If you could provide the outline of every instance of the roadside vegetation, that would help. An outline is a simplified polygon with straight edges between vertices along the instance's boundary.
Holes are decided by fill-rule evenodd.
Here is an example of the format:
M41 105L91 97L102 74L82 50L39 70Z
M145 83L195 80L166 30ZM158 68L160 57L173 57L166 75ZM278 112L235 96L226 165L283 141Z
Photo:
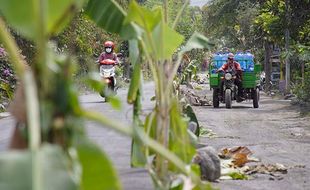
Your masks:
M199 175L199 166L191 162L196 152L187 129L187 116L182 115L177 96L173 95L173 80L180 64L184 53L196 49L210 48L211 46L207 38L198 33L193 33L187 40L173 29L177 22L172 25L168 23L168 6L165 0L161 6L151 11L134 2L130 3L126 12L115 1L106 1L90 0L85 8L85 13L100 27L111 34L118 34L122 40L129 41L130 53L130 60L134 68L128 95L128 103L134 106L134 121L131 127L109 119L101 114L84 110L78 102L78 96L73 79L74 74L85 71L83 67L77 63L85 64L89 55L95 54L93 44L89 46L85 41L97 43L90 23L89 28L69 27L62 34L64 38L58 36L73 17L75 22L87 25L88 20L83 20L84 15L76 15L81 9L83 5L81 1L55 2L51 5L49 1L44 2L50 6L43 6L43 1L32 2L24 1L21 5L19 1L1 2L1 12L5 19L1 18L0 23L1 30L0 38L14 68L19 81L16 97L11 106L11 111L17 121L16 127L12 138L11 148L18 149L26 149L22 151L10 151L0 155L1 175L1 183L8 189L13 189L16 184L23 189L41 190L57 185L57 189L121 189L120 183L113 166L104 153L98 146L90 142L85 132L83 119L94 120L123 134L133 138L132 161L132 166L142 166L148 168L153 179L155 187L161 189L195 187L199 189L205 189L212 188L206 183L201 181ZM155 85L155 107L144 122L139 119L139 107L140 103L142 62L150 68ZM12 35L7 28L7 24L28 40L36 49L34 56L30 61L24 59ZM86 82L96 90L101 91L103 87L96 75L89 73L86 78ZM32 11L34 13L21 21L17 15ZM179 11L176 21L178 21L189 2L187 1ZM110 102L115 108L119 104L117 99L111 98ZM20 178L18 174L30 172L31 176ZM99 39L106 33L99 31ZM172 56L176 56L176 60L172 62ZM17 179L13 184L11 178ZM14 168L8 167L14 164Z
M275 50L280 50L282 65L290 65L289 82L285 89L286 93L294 93L301 102L310 102L310 3L306 0L292 1L212 0L203 7L189 7L189 0L143 0L137 1L115 0L90 0L86 2L78 0L52 1L9 0L0 2L0 111L4 111L8 105L2 102L12 101L11 110L17 122L14 134L20 134L12 137L14 151L10 151L0 154L0 184L9 189L24 189L45 190L52 186L59 190L78 189L90 190L97 189L122 189L119 179L107 155L95 144L89 140L85 131L84 120L92 120L132 138L131 161L132 167L146 167L153 180L155 189L212 189L209 183L201 180L201 166L192 161L197 154L196 146L199 128L195 131L188 130L189 123L194 122L198 128L199 124L191 106L181 104L177 86L192 79L198 71L204 67L203 63L207 60L213 51L224 48L229 48L233 51L251 50L256 56L256 61L265 66L266 75L272 71L268 61ZM95 61L103 49L103 42L110 39L116 43L116 52L121 52L125 66L118 72L125 77L125 69L131 71L127 102L133 106L133 123L129 125L120 123L99 113L87 111L79 104L76 81L82 82L90 89L100 92L105 87L96 74ZM155 106L145 117L141 116L141 95L143 91L143 76L147 72L155 84ZM120 100L111 97L111 104L115 109L119 108ZM179 68L183 68L183 72L177 77ZM22 14L29 15L23 19L19 19ZM14 91L17 98L13 101ZM268 85L270 77L266 77Z
M290 79L284 93L294 93L300 101L309 102L309 84L305 84L309 81L309 65L310 59L309 55L310 39L309 32L310 24L310 4L308 0L300 0L296 1L288 0L279 0L281 1L269 0L256 1L250 0L241 0L237 1L229 0L211 0L209 3L202 7L204 27L204 34L216 42L218 49L225 47L231 48L234 51L239 51L251 50L256 57L256 61L262 64L266 75L267 92L271 88L270 81L270 75L272 68L270 62L271 56L279 54L281 64L279 70L281 74L280 80L285 80L286 72L286 62L291 67L288 71Z

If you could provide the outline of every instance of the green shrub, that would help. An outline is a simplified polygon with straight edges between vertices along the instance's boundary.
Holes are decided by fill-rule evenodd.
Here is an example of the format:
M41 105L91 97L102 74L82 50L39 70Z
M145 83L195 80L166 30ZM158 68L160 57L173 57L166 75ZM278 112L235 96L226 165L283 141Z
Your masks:
M16 81L14 73L11 65L8 60L8 56L4 48L0 47L0 104L5 101L12 99L14 90L15 88Z
M299 100L305 102L310 102L310 64L308 63L305 68L304 83L300 83L294 87L294 90L293 90Z

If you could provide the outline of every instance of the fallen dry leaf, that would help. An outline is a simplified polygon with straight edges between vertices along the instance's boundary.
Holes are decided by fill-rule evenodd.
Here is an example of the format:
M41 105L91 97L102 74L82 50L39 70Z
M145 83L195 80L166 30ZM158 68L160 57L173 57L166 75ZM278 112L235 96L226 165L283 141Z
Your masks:
M226 159L232 158L235 154L239 153L249 156L247 155L251 155L252 153L247 147L241 146L237 146L239 147L227 148L222 149L220 153L219 154L220 157L223 158L228 158Z
M269 164L260 164L262 165L257 165L249 166L246 171L245 169L246 174L252 174L256 173L265 174L274 175L276 173L280 173L285 174L287 173L287 169L284 165L280 164L273 164L275 165Z
M248 161L247 155L243 153L238 153L234 154L232 158L233 158L233 161L232 162L235 166L240 167L244 166L244 163L245 165Z
M247 163L253 161L260 161L257 159L249 156L253 154L250 149L244 146L237 146L239 147L227 148L222 149L220 153L219 152L219 157L225 159L232 159L231 164L232 162L232 167L241 167L245 165Z

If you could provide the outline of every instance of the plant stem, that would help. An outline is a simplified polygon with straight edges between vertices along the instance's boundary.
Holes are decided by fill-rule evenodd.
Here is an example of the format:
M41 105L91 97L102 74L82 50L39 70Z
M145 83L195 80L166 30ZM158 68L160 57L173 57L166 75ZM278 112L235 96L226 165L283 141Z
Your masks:
M46 25L47 23L46 15L47 5L47 1L41 0L32 0L33 8L33 14L35 19L37 36L36 40L37 52L36 60L32 66L33 70L33 75L31 72L29 76L25 75L30 79L25 78L27 83L26 86L26 94L30 95L33 97L28 97L26 96L28 104L27 107L30 112L28 112L29 116L28 119L36 121L28 121L30 129L32 135L37 135L40 136L40 121L39 102L46 100L46 91L48 87L47 69L46 65L47 61L46 56L47 47L46 49L47 39ZM38 149L34 152L34 158L32 159L33 165L33 180L34 190L38 190L42 189L42 180L40 172L41 170L40 165L41 167ZM41 89L38 92L37 89ZM32 137L36 139L36 136Z
M47 8L46 1L38 0L33 0L34 9L33 13L36 19L37 24L36 26L37 36L36 40L37 52L36 60L32 66L33 68L34 75L36 79L37 87L40 89L39 94L39 98L40 100L44 99L44 97L48 88L49 84L49 82L46 76L47 76L46 61L47 41L46 20L46 14L45 12Z
M169 76L167 80L167 88L173 84L174 77L176 74L179 66L180 66L182 58L182 54L179 54L176 62L173 66L172 71L171 71Z
M39 104L37 94L37 90L34 78L32 72L28 69L25 73L25 81L24 79L25 85L25 92L27 108L27 119L28 125L30 132L30 146L31 150L38 150L40 146L41 138L40 133L40 123Z
M12 37L5 26L5 24L0 17L0 38L9 54L18 75L24 83L25 94L27 111L27 125L29 128L30 141L29 145L33 155L32 162L32 176L33 174L32 182L34 190L40 190L41 188L40 160L38 151L40 146L41 141L40 132L40 124L39 105L37 95L37 91L36 84L31 71L25 69L25 64L22 59L20 54L19 54L17 46Z
M38 190L42 189L42 185L41 184L42 180L41 177L41 163L39 155L39 151L41 140L40 123L39 104L37 94L37 90L35 81L32 73L29 69L25 73L25 90L27 113L27 120L29 129L30 139L30 147L33 155L32 162L33 182L34 190Z
M164 15L164 19L165 23L168 23L168 1L167 0L163 0L163 5Z
M11 60L15 69L17 75L21 78L23 77L25 70L25 63L19 53L19 49L16 44L11 35L8 31L7 27L6 27L5 23L1 17L0 18L0 40L3 44L5 48L8 53Z
M185 9L188 5L189 4L189 0L186 0L182 7L178 12L176 17L173 23L172 27L174 30L176 26L179 21L179 19L180 19L182 14L184 13Z
M83 111L80 113L84 118L89 119L95 121L103 125L104 126L114 130L124 135L132 137L137 138L147 146L151 149L155 151L177 167L180 171L186 175L190 175L193 179L199 179L199 177L194 174L190 174L190 170L188 169L187 168L185 163L177 156L162 145L145 134L142 129L131 127L133 126L128 126L121 124L117 121L114 121L106 117L101 114L94 112L87 111Z

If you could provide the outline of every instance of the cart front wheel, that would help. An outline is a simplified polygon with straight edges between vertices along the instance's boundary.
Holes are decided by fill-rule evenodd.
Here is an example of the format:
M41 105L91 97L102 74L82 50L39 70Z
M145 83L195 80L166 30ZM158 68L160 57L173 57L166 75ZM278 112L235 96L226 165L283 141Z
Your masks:
M225 92L225 98L226 108L231 109L232 107L231 91L231 89L226 89Z
M219 108L219 96L218 98L219 93L219 89L215 88L213 90L213 107L215 108Z
M253 107L255 108L259 108L259 90L260 89L256 88L252 90L253 103Z

